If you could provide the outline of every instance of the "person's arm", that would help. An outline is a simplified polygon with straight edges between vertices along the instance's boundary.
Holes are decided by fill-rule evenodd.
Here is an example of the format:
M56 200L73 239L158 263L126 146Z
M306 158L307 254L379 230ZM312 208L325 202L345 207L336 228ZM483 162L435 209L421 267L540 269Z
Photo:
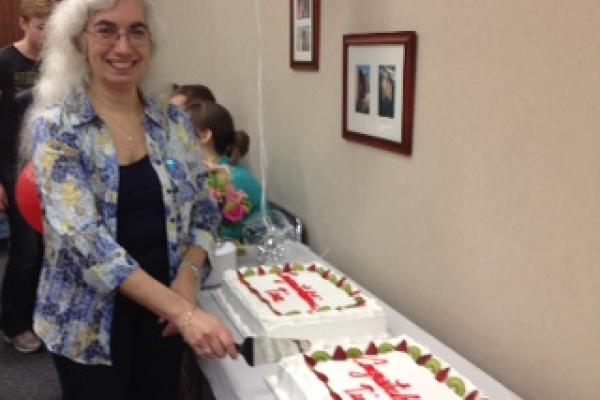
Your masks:
M151 277L139 268L127 278L120 286L120 291L128 297L147 308L176 326L184 339L195 351L199 355L210 359L215 358L221 358L227 355L233 358L237 358L237 352L234 340L230 332L212 315L204 312L175 292L169 289Z
M60 236L65 243L76 251L82 262L69 268L79 268L84 282L98 292L106 294L116 290L123 281L140 266L113 238L98 211L95 198L91 188L88 176L82 166L78 135L67 126L62 126L43 117L34 122L34 153L32 158L37 182L45 214L46 229L54 235Z
M207 257L206 253L202 248L195 246L191 246L185 253L182 261L180 265L176 276L171 283L169 287L192 305L197 305L197 294L199 287L201 272ZM169 322L163 331L163 336L168 336L178 333L178 328L174 322ZM163 322L169 320L162 315L159 321Z
M3 185L0 182L0 211L3 211L7 209L9 204L8 200L8 196L5 190Z

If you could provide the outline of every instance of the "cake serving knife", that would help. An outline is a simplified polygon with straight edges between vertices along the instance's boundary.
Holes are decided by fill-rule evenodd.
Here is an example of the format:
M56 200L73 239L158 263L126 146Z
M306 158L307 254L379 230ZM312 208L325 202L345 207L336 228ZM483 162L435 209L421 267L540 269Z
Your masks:
M237 350L243 357L249 366L254 366L269 363L273 363L278 361L285 357L300 353L308 350L311 346L310 340L303 340L283 338L259 337L246 337L241 344L236 344Z

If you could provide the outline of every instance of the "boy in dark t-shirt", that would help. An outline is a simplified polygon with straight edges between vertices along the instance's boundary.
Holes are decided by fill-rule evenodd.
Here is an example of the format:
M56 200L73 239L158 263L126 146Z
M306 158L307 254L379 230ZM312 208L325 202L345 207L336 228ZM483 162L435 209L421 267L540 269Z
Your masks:
M44 36L45 23L54 6L55 0L21 0L20 7L19 25L24 33L23 39L0 49L0 210L7 213L10 229L10 250L2 287L0 326L4 335L4 340L21 353L29 353L37 351L41 346L41 342L32 330L32 317L41 260L41 238L23 219L16 206L15 187L18 171L18 138L24 112L28 102L27 91L31 90L37 78Z
M23 91L33 87L38 76L39 63L38 59L32 59L22 53L14 43L0 50L0 169L0 182L15 180L16 171L18 134L21 123L22 113L15 97Z

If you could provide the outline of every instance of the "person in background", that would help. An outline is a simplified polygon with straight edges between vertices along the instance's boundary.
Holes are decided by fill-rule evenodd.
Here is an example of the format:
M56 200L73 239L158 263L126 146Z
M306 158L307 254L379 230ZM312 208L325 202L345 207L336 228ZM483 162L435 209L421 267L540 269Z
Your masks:
M183 110L185 110L192 104L198 103L203 101L216 102L216 98L212 92L207 86L199 84L178 85L174 84L173 87L170 100L170 103Z
M32 318L41 262L41 238L24 220L17 208L15 194L15 189L18 173L17 149L18 135L24 113L31 100L31 88L37 79L44 38L46 21L52 10L55 2L51 0L21 0L19 11L19 25L24 34L22 39L1 49L0 54L0 210L7 213L11 233L8 260L2 287L0 326L3 332L4 340L19 352L25 354L34 352L41 348L42 343L32 330Z
M22 155L34 164L44 210L44 256L34 317L34 329L52 354L61 384L64 400L127 399L176 399L184 341L200 356L210 359L238 356L232 334L214 317L197 307L198 278L213 244L220 218L218 209L207 188L198 140L187 116L172 105L160 104L144 93L142 82L151 59L156 51L152 2L148 0L67 0L60 3L48 23L48 43L28 127L23 134Z
M233 120L228 110L216 102L205 102L190 103L186 110L200 139L206 167L210 171L218 172L223 171L227 174L234 189L242 194L247 201L246 212L242 213L235 211L229 216L227 210L223 210L223 220L219 229L220 235L225 238L243 241L242 228L245 220L260 212L261 206L262 186L250 170L238 162L247 154L249 147L249 136L243 131L235 130Z

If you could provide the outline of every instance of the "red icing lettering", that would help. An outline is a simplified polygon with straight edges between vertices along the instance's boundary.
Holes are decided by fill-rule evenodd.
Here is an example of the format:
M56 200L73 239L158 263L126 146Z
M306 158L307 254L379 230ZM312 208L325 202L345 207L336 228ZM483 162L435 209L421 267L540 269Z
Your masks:
M275 303L284 301L284 299L282 295L279 292L272 290L268 291L267 292L271 298L272 301L275 302Z
M350 372L350 377L361 378L368 377L389 396L394 400L421 400L420 396L416 394L402 393L406 390L410 388L410 384L403 383L398 380L392 383L387 377L377 369L374 365L381 365L387 363L387 360L377 359L361 359L360 361L356 360L355 363L362 368L365 372ZM374 394L374 389L371 385L361 384L361 389L350 389L351 393L362 390L369 390ZM385 362L377 362L381 360Z
M363 398L361 394L359 393L363 392L374 393L375 391L374 387L363 383L362 385L361 383L359 388L345 390L344 392L349 395L353 398L355 398L351 396L360 396L360 398Z
M297 293L299 297L307 303L311 310L314 310L318 308L315 298L320 298L317 293L313 290L308 290L303 287L297 282L291 274L283 273L279 275L282 279L288 285Z
M266 291L269 296L270 296L272 301L275 302L280 302L284 301L284 294L286 297L289 293L287 289L283 287L281 287L274 289L270 289Z
M356 393L349 393L348 395L350 396L351 400L366 400L363 396L363 395Z
M385 358L371 357L365 357L360 360L360 363L368 365L384 365L388 363L388 360L384 359Z

